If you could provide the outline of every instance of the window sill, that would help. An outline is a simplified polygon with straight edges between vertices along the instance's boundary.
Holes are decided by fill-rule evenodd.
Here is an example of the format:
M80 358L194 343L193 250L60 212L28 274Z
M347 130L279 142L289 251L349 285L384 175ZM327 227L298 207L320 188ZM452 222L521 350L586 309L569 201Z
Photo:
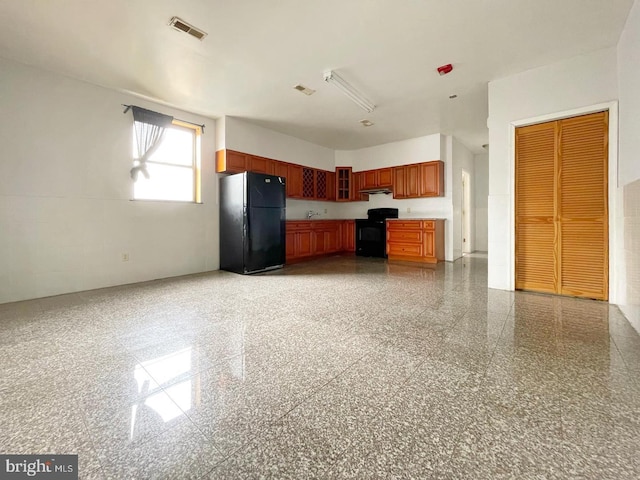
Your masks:
M204 205L204 202L199 202L183 200L172 200L150 199L131 199L128 201L135 202L142 202L161 203L184 204Z

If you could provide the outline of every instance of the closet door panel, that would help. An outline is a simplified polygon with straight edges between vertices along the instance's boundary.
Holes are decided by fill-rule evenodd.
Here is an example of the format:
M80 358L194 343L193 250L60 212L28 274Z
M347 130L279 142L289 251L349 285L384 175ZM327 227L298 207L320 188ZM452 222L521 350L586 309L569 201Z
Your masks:
M605 224L587 221L563 221L561 225L561 237L562 241L561 256L561 281L559 294L599 299L606 299L608 294L606 281L608 265L603 254L603 247L608 237Z
M608 296L608 157L608 116L607 111L568 119L560 121L559 174L559 201L557 214L561 232L561 250L559 270L560 284L559 293L606 300Z
M555 292L557 288L557 276L555 268L557 255L555 238L556 234L554 221L555 209L555 173L557 125L553 122L549 123L518 128L516 134L516 289L533 290L547 292Z
M556 293L557 277L556 275L554 249L555 228L552 222L526 223L522 222L519 226L516 237L518 247L516 289L530 290L551 293Z

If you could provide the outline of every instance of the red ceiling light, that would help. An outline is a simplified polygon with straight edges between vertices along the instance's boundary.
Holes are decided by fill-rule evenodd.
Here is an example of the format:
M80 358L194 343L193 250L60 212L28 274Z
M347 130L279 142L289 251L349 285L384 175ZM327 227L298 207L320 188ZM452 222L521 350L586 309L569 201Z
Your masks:
M437 70L440 76L446 75L446 74L450 73L453 69L453 68L452 64L445 64L447 65L443 65L437 68Z

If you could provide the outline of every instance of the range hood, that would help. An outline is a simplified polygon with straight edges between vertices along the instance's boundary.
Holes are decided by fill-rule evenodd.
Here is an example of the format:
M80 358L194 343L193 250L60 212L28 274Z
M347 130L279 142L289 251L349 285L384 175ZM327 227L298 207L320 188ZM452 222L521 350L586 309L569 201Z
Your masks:
M391 187L387 186L388 187L384 187L368 188L359 190L359 193L364 194L389 194L393 193Z

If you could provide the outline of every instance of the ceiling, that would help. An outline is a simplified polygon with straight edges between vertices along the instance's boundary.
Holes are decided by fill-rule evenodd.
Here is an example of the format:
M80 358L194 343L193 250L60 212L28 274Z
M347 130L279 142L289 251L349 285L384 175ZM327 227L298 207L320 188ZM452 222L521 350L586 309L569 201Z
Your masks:
M475 152L482 152L482 144L487 143L487 81L573 56L616 45L633 0L136 0L0 0L0 56L149 98L210 117L233 116L331 148L353 149L440 132L454 136ZM323 79L323 71L331 69L336 71L378 105L369 115ZM175 15L210 34L201 42L168 26L168 20ZM440 77L435 68L451 62L455 68L451 74ZM309 97L292 88L299 83L318 91ZM367 118L376 125L364 128L358 121Z

